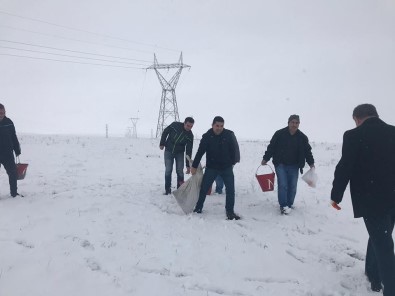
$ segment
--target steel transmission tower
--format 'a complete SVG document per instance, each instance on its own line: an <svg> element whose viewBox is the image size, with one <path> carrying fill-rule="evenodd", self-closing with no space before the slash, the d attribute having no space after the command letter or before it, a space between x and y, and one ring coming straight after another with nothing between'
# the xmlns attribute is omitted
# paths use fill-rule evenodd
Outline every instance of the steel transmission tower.
<svg viewBox="0 0 395 296"><path fill-rule="evenodd" d="M137 120L138 122L139 118L130 118L130 119L132 122L133 126L131 136L133 138L137 138Z"/></svg>
<svg viewBox="0 0 395 296"><path fill-rule="evenodd" d="M160 137L164 129L169 123L168 119L170 118L171 122L175 121L179 121L179 117L175 89L176 87L183 68L190 68L190 66L183 64L183 57L181 52L178 63L168 64L159 64L156 58L156 56L154 53L154 64L146 69L154 69L156 73L160 83L162 87L162 93L159 113L156 134L156 138ZM163 69L167 70L172 69L178 69L174 75L172 76L170 80L166 80L159 70L163 70Z"/></svg>

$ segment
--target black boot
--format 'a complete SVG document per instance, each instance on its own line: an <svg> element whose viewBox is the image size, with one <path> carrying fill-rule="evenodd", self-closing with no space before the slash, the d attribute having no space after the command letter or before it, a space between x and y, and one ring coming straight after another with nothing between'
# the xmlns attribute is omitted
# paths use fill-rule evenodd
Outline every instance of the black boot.
<svg viewBox="0 0 395 296"><path fill-rule="evenodd" d="M376 292L380 292L382 289L382 287L381 282L380 282L375 281L371 282L371 290Z"/></svg>
<svg viewBox="0 0 395 296"><path fill-rule="evenodd" d="M226 215L227 215L227 219L230 220L239 220L240 218L240 216L239 216L233 212L227 212Z"/></svg>

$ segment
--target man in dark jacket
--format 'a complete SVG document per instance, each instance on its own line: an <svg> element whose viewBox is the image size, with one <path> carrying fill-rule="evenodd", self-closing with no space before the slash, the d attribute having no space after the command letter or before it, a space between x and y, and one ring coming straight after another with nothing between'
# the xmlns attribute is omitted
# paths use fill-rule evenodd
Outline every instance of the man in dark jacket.
<svg viewBox="0 0 395 296"><path fill-rule="evenodd" d="M380 119L375 107L370 104L363 104L356 107L353 112L353 118L357 127L344 133L343 139L342 156L336 167L331 195L331 204L339 210L338 204L342 201L344 192L349 182L353 209L355 218L363 217L369 236L366 258L366 274L371 282L372 291L381 291L381 281L384 286L384 295L395 295L395 266L394 245L392 237L395 218L395 127L387 124Z"/></svg>
<svg viewBox="0 0 395 296"><path fill-rule="evenodd" d="M269 160L273 157L273 162L277 176L278 190L278 199L281 214L289 214L293 206L296 194L299 169L302 174L306 161L312 169L314 166L314 159L311 151L312 149L309 143L307 136L299 130L300 119L298 115L291 115L288 120L288 126L275 132L271 140L263 157L261 164L266 165Z"/></svg>
<svg viewBox="0 0 395 296"><path fill-rule="evenodd" d="M165 167L165 194L167 195L171 193L171 183L174 160L176 161L177 185L177 189L184 181L184 175L183 171L184 165L184 152L186 151L187 156L191 157L193 145L193 134L191 130L195 120L191 117L187 117L184 122L174 122L164 129L160 142L160 148L162 151L165 147L164 155ZM190 174L190 168L189 161L186 159L187 174Z"/></svg>
<svg viewBox="0 0 395 296"><path fill-rule="evenodd" d="M224 129L224 120L221 116L216 116L213 121L212 126L202 137L199 147L194 159L191 170L192 175L196 173L196 170L204 154L206 153L206 167L199 194L199 199L195 207L194 213L202 213L203 206L208 190L219 174L222 178L226 187L226 203L225 207L228 220L237 220L241 218L238 215L234 213L235 193L233 166L240 161L240 152L236 137L231 130Z"/></svg>
<svg viewBox="0 0 395 296"><path fill-rule="evenodd" d="M14 157L13 153L14 151L16 156L19 156L21 153L20 145L18 140L13 122L7 117L4 105L0 104L0 162L4 167L9 177L10 191L11 196L14 197L18 196L17 189L17 171Z"/></svg>

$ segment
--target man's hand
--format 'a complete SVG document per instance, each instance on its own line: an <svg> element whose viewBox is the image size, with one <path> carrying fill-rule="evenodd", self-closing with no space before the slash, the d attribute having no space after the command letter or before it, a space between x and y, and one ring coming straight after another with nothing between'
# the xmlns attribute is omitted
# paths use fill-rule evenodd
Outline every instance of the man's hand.
<svg viewBox="0 0 395 296"><path fill-rule="evenodd" d="M311 169L315 168L315 165L313 164L311 165L310 166Z"/></svg>
<svg viewBox="0 0 395 296"><path fill-rule="evenodd" d="M341 208L335 201L331 200L330 202L333 208L335 208L337 210L341 210Z"/></svg>
<svg viewBox="0 0 395 296"><path fill-rule="evenodd" d="M261 162L261 165L266 165L267 163L267 161L263 159Z"/></svg>
<svg viewBox="0 0 395 296"><path fill-rule="evenodd" d="M164 148L164 146L159 146L162 151Z"/></svg>
<svg viewBox="0 0 395 296"><path fill-rule="evenodd" d="M187 167L186 172L186 174L190 174L191 170L190 167Z"/></svg>
<svg viewBox="0 0 395 296"><path fill-rule="evenodd" d="M190 169L190 173L193 175L195 175L197 170L196 168L192 167Z"/></svg>

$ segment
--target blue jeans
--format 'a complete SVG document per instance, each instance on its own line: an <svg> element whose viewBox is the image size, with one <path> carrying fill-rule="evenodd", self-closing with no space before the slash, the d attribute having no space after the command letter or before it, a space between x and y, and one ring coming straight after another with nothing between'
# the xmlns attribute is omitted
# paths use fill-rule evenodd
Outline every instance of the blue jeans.
<svg viewBox="0 0 395 296"><path fill-rule="evenodd" d="M207 192L212 185L217 176L221 176L226 187L226 201L225 208L227 212L234 212L235 194L234 178L233 169L233 165L231 167L221 170L206 168L201 185L199 195L199 199L196 205L195 209L202 209L203 207Z"/></svg>
<svg viewBox="0 0 395 296"><path fill-rule="evenodd" d="M370 281L375 281L382 282L384 286L384 296L395 295L395 265L394 244L392 236L395 220L395 215L384 215L380 216L374 216L364 217L364 221L369 235L368 247L366 257L366 261L365 272Z"/></svg>
<svg viewBox="0 0 395 296"><path fill-rule="evenodd" d="M177 184L177 188L183 183L184 179L184 174L183 170L184 166L184 152L173 154L169 151L165 151L164 153L165 171L165 190L170 190L171 187L172 175L174 161L175 159L176 164Z"/></svg>
<svg viewBox="0 0 395 296"><path fill-rule="evenodd" d="M278 193L278 200L280 207L290 207L293 205L296 194L299 171L298 165L288 165L280 164L274 167L277 175Z"/></svg>
<svg viewBox="0 0 395 296"><path fill-rule="evenodd" d="M219 175L218 175L215 180L216 185L215 192L221 194L222 194L224 185L224 182L221 176Z"/></svg>

